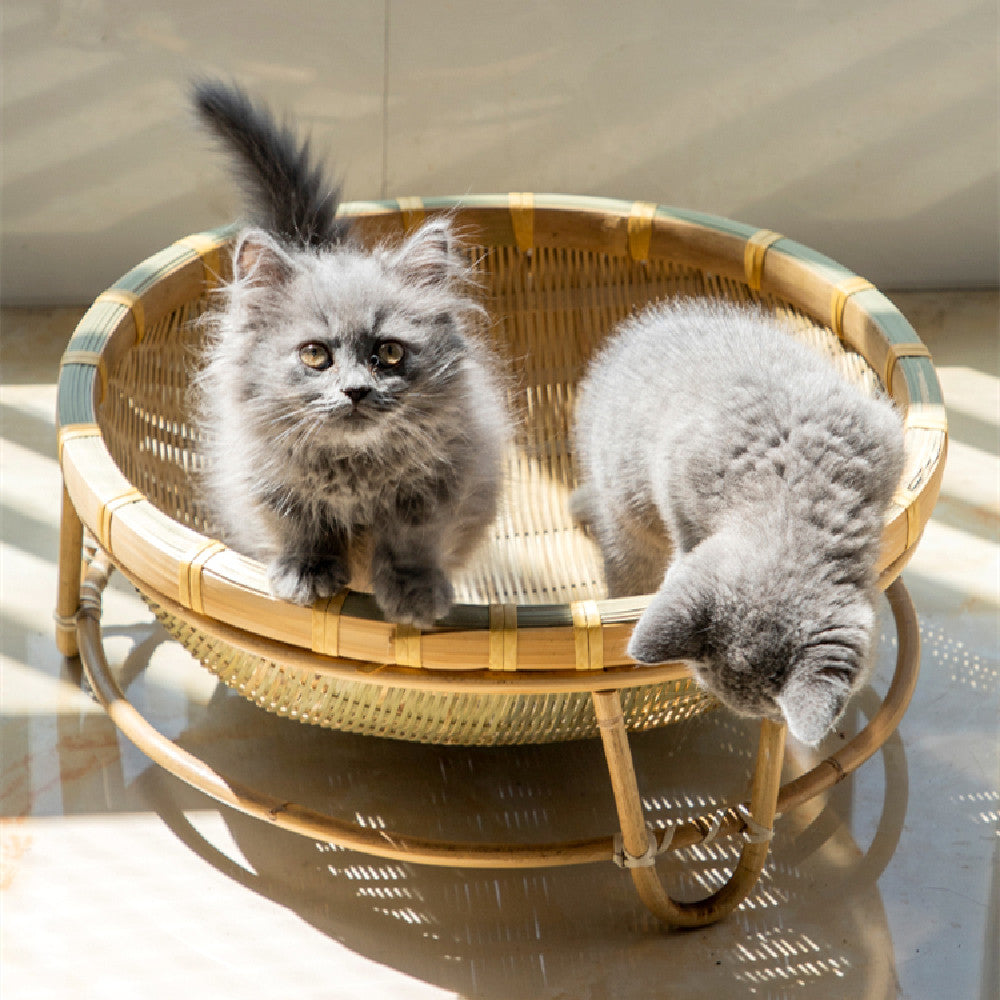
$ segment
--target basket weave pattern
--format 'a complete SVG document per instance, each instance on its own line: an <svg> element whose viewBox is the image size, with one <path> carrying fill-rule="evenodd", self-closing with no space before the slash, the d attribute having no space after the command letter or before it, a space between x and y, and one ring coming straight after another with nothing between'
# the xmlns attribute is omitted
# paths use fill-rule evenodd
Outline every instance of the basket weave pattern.
<svg viewBox="0 0 1000 1000"><path fill-rule="evenodd" d="M643 206L570 199L472 198L455 215L468 240L469 261L490 320L482 332L511 375L511 401L520 429L507 461L505 498L491 534L455 584L459 603L440 628L423 634L384 622L370 597L352 592L339 607L294 608L269 598L262 567L212 542L213 532L198 492L199 442L188 412L188 388L201 336L198 318L211 303L213 288L226 277L228 231L191 239L139 267L89 311L68 350L60 390L61 445L68 486L85 522L145 596L164 625L219 677L266 709L307 722L359 732L443 743L510 743L592 736L597 733L590 693L604 685L620 689L628 728L647 729L703 711L714 703L696 689L685 667L644 671L625 657L624 644L646 600L605 601L600 553L571 520L568 502L576 477L569 435L577 384L596 348L621 319L652 301L684 294L761 303L870 393L887 382L907 418L907 466L887 524L882 562L883 586L892 581L913 550L938 489L947 435L936 380L924 347L883 296L847 271L774 234L759 235L734 223ZM363 241L397 238L431 210L456 211L450 200L415 208L410 198L404 209L394 203L346 206ZM105 447L116 468L94 468ZM225 623L228 634L204 627L210 619ZM553 684L517 683L533 675Z"/></svg>

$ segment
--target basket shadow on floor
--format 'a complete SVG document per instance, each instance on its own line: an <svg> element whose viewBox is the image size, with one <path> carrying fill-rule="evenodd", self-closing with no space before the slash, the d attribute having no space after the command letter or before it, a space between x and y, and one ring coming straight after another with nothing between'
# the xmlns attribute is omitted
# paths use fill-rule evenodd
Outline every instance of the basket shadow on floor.
<svg viewBox="0 0 1000 1000"><path fill-rule="evenodd" d="M840 784L825 805L816 801L780 820L764 877L737 915L697 932L666 933L638 902L627 874L609 864L530 870L461 870L387 861L318 843L216 805L157 768L147 768L136 781L138 795L192 851L223 874L290 911L337 943L379 963L469 997L533 996L572 982L606 984L608 997L648 997L669 981L672 996L754 996L766 985L795 986L799 996L893 996L892 950L876 879L895 848L906 807L906 761L897 735L878 754L892 791L870 845L854 844L842 818L850 812L851 781ZM332 732L269 715L220 685L176 738L214 768L310 807L403 833L457 840L546 841L605 834L617 825L602 752L598 740L498 749L425 746ZM665 822L710 808L746 793L755 725L714 710L703 717L632 737L636 766L651 822ZM695 897L720 885L738 854L736 841L724 840L658 862L672 892ZM187 657L155 626L120 632L140 639L125 660L122 677L141 689L150 657ZM848 713L847 734L877 708L878 697L868 688ZM206 809L222 818L227 836L221 837L198 819Z"/></svg>

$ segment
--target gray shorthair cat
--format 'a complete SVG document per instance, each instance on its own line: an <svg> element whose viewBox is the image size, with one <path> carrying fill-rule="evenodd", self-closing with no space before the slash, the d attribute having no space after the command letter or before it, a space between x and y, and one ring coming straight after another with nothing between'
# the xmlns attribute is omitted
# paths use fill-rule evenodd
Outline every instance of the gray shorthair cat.
<svg viewBox="0 0 1000 1000"><path fill-rule="evenodd" d="M399 246L365 251L352 243L346 224L336 217L339 193L310 162L309 148L239 89L214 82L196 83L192 99L201 119L233 158L249 198L252 225L236 239L233 279L206 323L208 342L194 393L206 460L203 481L212 517L223 540L245 554L268 563L270 590L278 597L304 605L341 590L353 575L348 559L360 537L371 558L370 578L376 600L387 619L426 628L447 612L454 598L448 576L470 553L496 515L502 458L509 427L502 388L486 348L473 336L482 312L468 293L467 268L448 221L429 221Z"/></svg>
<svg viewBox="0 0 1000 1000"><path fill-rule="evenodd" d="M864 681L869 663L875 599L874 570L886 510L903 470L902 424L890 401L870 398L844 380L816 351L796 341L758 308L689 299L653 307L626 322L593 362L580 391L574 438L583 481L573 500L575 513L594 533L602 549L610 595L655 594L634 630L627 652L641 663L690 660L700 683L740 714L785 718L792 734L803 743L816 744L839 716L851 692Z"/></svg>

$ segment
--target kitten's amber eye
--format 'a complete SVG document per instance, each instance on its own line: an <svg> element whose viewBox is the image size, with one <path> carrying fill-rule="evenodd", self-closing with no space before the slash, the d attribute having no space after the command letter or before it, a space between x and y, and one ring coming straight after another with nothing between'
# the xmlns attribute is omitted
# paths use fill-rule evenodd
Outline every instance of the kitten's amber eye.
<svg viewBox="0 0 1000 1000"><path fill-rule="evenodd" d="M397 342L387 341L378 346L377 359L380 364L390 367L398 366L402 362L405 352L403 346Z"/></svg>
<svg viewBox="0 0 1000 1000"><path fill-rule="evenodd" d="M314 370L324 370L330 367L332 363L332 358L329 350L325 345L315 342L309 342L299 347L299 357L303 364Z"/></svg>

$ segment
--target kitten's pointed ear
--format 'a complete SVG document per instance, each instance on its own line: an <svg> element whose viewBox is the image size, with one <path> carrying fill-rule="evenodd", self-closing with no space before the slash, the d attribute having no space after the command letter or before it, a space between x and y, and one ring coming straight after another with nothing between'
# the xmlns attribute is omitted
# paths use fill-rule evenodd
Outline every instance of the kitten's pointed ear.
<svg viewBox="0 0 1000 1000"><path fill-rule="evenodd" d="M703 653L702 635L707 614L707 604L683 566L676 563L668 573L663 584L639 619L627 648L628 655L640 663L658 663L680 660L699 659Z"/></svg>
<svg viewBox="0 0 1000 1000"><path fill-rule="evenodd" d="M262 229L250 229L243 232L240 236L234 252L234 279L258 285L278 285L289 279L293 271L291 259L273 238Z"/></svg>
<svg viewBox="0 0 1000 1000"><path fill-rule="evenodd" d="M788 681L776 700L785 718L790 732L798 741L811 746L818 744L840 716L851 693L851 675L841 666L821 666L801 667Z"/></svg>
<svg viewBox="0 0 1000 1000"><path fill-rule="evenodd" d="M395 254L394 265L410 279L418 284L435 284L449 282L461 272L463 264L460 252L450 225L446 220L436 219L422 225L403 245Z"/></svg>

